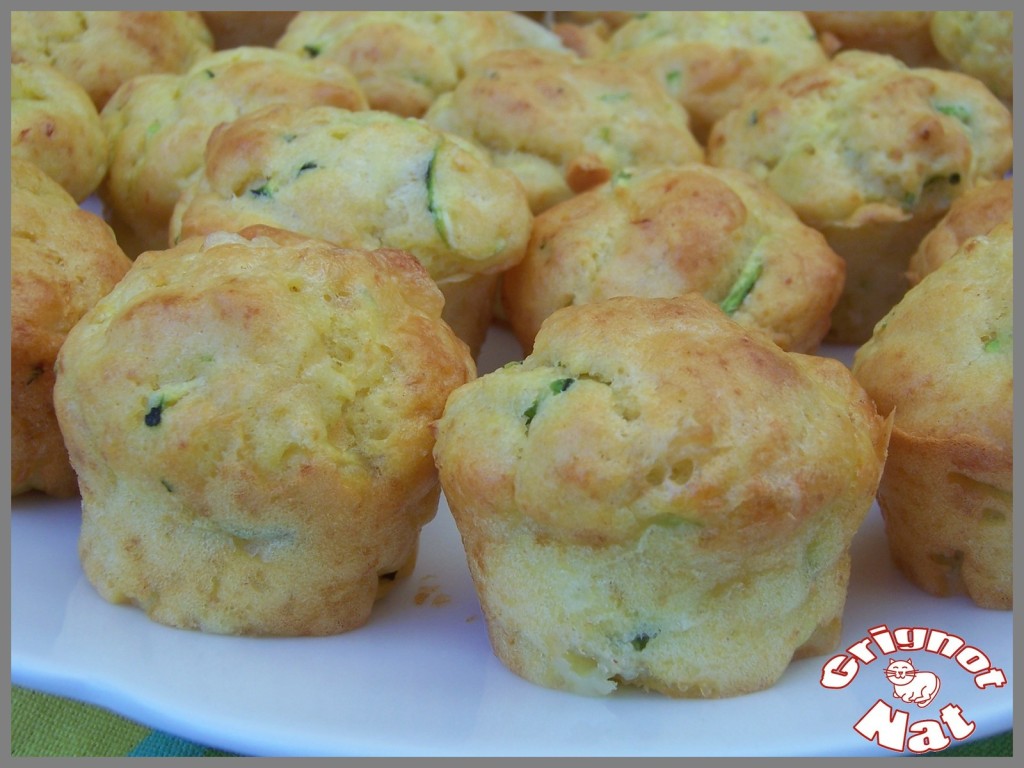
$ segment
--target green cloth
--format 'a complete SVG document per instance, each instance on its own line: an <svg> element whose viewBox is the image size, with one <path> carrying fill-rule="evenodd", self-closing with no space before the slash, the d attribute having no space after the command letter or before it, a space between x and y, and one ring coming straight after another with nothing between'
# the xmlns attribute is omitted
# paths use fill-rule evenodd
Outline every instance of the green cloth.
<svg viewBox="0 0 1024 768"><path fill-rule="evenodd" d="M227 752L196 744L172 735L141 725L102 708L12 685L11 755L17 757L56 756L89 756L190 757L234 756ZM1012 756L1012 732L952 747L944 751L930 754L935 756L970 757Z"/></svg>
<svg viewBox="0 0 1024 768"><path fill-rule="evenodd" d="M929 754L929 756L948 757L1001 757L1012 756L1013 748L1012 731L962 745L953 746L943 751Z"/></svg>
<svg viewBox="0 0 1024 768"><path fill-rule="evenodd" d="M95 756L106 757L127 756L150 757L196 757L229 756L226 752L195 744L172 735L141 725L102 708L12 685L11 692L11 755L16 757Z"/></svg>

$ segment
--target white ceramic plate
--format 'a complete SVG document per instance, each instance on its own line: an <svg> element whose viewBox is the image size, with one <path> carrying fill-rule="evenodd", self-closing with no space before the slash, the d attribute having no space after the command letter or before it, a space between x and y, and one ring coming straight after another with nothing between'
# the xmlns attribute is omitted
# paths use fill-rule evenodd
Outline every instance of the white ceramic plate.
<svg viewBox="0 0 1024 768"><path fill-rule="evenodd" d="M376 606L368 626L330 638L270 639L222 637L172 629L151 622L137 609L105 603L81 573L76 551L79 505L36 496L14 499L11 522L12 584L11 666L13 683L102 705L145 724L215 747L249 754L315 756L694 756L893 755L891 750L861 736L853 726L880 702L907 715L909 740L905 749L943 746L934 729L950 734L941 718L954 719L953 704L974 727L970 740L992 735L1012 728L1012 613L978 609L966 600L929 598L904 580L890 564L877 506L854 542L851 582L840 653L879 626L939 630L960 636L1006 675L1008 686L978 689L973 676L956 661L924 650L894 654L938 676L942 684L936 701L923 708L897 700L883 673L886 657L864 665L845 689L827 689L820 682L827 656L796 661L773 689L725 700L678 700L623 688L606 698L587 698L538 687L508 672L492 653L459 538L446 502L422 533L419 563L413 575ZM519 355L508 333L496 328L480 356L481 373ZM829 351L848 362L850 350Z"/></svg>

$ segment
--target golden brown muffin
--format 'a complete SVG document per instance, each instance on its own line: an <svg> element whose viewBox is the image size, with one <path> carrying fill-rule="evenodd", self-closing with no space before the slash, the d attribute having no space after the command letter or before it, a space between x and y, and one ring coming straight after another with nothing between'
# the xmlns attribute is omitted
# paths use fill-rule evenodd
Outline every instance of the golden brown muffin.
<svg viewBox="0 0 1024 768"><path fill-rule="evenodd" d="M123 277L131 263L119 248L110 227L98 217L79 208L75 200L54 180L29 161L11 156L11 495L37 490L58 497L71 497L78 493L77 480L69 459L53 408L54 364L59 350L72 326Z"/></svg>
<svg viewBox="0 0 1024 768"><path fill-rule="evenodd" d="M807 223L823 232L834 250L847 261L846 288L832 317L831 340L859 344L869 337L875 323L898 301L909 285L905 274L910 256L956 198L983 182L1001 178L1012 164L1012 119L1009 110L977 80L959 73L926 68L909 68L891 56L860 51L838 53L829 64L794 76L751 97L715 125L707 149L710 164L743 169L768 183Z"/></svg>
<svg viewBox="0 0 1024 768"><path fill-rule="evenodd" d="M719 306L742 325L760 329L787 351L814 352L827 330L831 312L843 288L844 265L819 232L802 223L776 193L744 172L693 164L620 174L615 180L556 205L536 217L525 259L502 276L503 306L512 328L526 352L544 320L560 307L593 302L620 295L670 297L696 291Z"/></svg>
<svg viewBox="0 0 1024 768"><path fill-rule="evenodd" d="M930 31L936 47L943 58L956 69L977 78L987 85L998 98L1011 106L1013 99L1013 11L936 11L931 21Z"/></svg>
<svg viewBox="0 0 1024 768"><path fill-rule="evenodd" d="M449 392L475 375L468 351L440 319L442 297L419 263L404 252L350 250L259 226L238 234L221 233L186 240L171 250L142 253L120 284L87 314L68 337L58 359L54 403L81 486L83 518L79 549L85 575L107 601L136 604L157 622L214 633L264 635L323 635L344 632L366 623L376 598L413 569L420 528L434 516L439 498L431 425L440 415Z"/></svg>
<svg viewBox="0 0 1024 768"><path fill-rule="evenodd" d="M806 17L800 12L763 11L662 11L641 14L620 27L610 38L606 55L609 59L652 75L685 107L691 118L691 129L699 141L705 142L711 125L749 94L767 85L773 84L798 71L825 63L827 57Z"/></svg>
<svg viewBox="0 0 1024 768"><path fill-rule="evenodd" d="M838 639L848 579L850 541L871 507L884 457L888 427L846 368L834 359L785 352L760 333L749 332L696 293L672 299L624 297L559 310L544 323L530 357L483 376L453 392L437 428L435 452L443 489L459 529L496 656L514 672L535 683L583 694L606 694L621 683L677 696L722 698L772 686L793 657L828 651Z"/></svg>
<svg viewBox="0 0 1024 768"><path fill-rule="evenodd" d="M550 15L549 26L559 36L566 47L583 57L595 57L604 55L607 49L609 38L613 32L639 14L621 11L552 11Z"/></svg>
<svg viewBox="0 0 1024 768"><path fill-rule="evenodd" d="M650 76L604 60L584 59L570 54L533 49L496 52L477 60L454 90L438 98L423 119L431 124L485 146L496 164L513 171L526 188L532 212L539 213L560 201L605 182L618 170L703 160L703 150L688 130L686 112Z"/></svg>
<svg viewBox="0 0 1024 768"><path fill-rule="evenodd" d="M213 39L199 12L187 11L11 11L12 62L26 61L50 64L81 85L99 110L123 82L139 74L185 71L198 58L212 51Z"/></svg>
<svg viewBox="0 0 1024 768"><path fill-rule="evenodd" d="M910 260L908 270L908 279L913 286L954 255L969 238L987 233L997 225L1013 219L1013 180L1008 178L988 184L981 184L955 200L946 215L922 241Z"/></svg>
<svg viewBox="0 0 1024 768"><path fill-rule="evenodd" d="M296 14L296 11L201 11L204 21L212 33L216 50L221 50L244 46L263 46L272 47L284 33L288 24Z"/></svg>
<svg viewBox="0 0 1024 768"><path fill-rule="evenodd" d="M806 16L821 38L831 37L837 49L858 49L895 56L911 67L932 66L942 66L944 62L936 49L932 39L931 26L933 11L806 11Z"/></svg>
<svg viewBox="0 0 1024 768"><path fill-rule="evenodd" d="M890 452L878 495L893 560L912 582L932 595L966 594L977 604L985 608L1012 609L1013 471L1013 224L1007 221L986 234L968 240L957 253L911 289L877 326L872 338L856 353L853 372L883 413L895 412Z"/></svg>
<svg viewBox="0 0 1024 768"><path fill-rule="evenodd" d="M609 37L611 33L603 22L595 21L587 24L568 22L556 22L550 27L563 43L564 47L583 58L597 58L603 56L607 50Z"/></svg>
<svg viewBox="0 0 1024 768"><path fill-rule="evenodd" d="M48 65L22 62L11 64L11 156L34 163L54 179L77 201L85 200L97 187L108 170L108 144L96 107L82 87Z"/></svg>
<svg viewBox="0 0 1024 768"><path fill-rule="evenodd" d="M302 106L326 105L353 110L367 109L366 99L354 77L341 65L325 61L314 62L287 52L250 46L221 51L200 59L187 73L138 76L121 87L102 110L102 121L111 145L111 167L100 193L110 212L115 231L130 258L145 250L167 248L169 221L181 192L202 171L204 150L211 131L218 125L271 104L290 103Z"/></svg>
<svg viewBox="0 0 1024 768"><path fill-rule="evenodd" d="M600 23L610 31L614 31L637 16L641 16L646 14L634 12L606 10L599 10L595 11L552 11L552 22L564 22L585 25Z"/></svg>
<svg viewBox="0 0 1024 768"><path fill-rule="evenodd" d="M474 60L491 51L527 47L563 50L560 38L549 29L520 13L509 11L301 11L291 22L277 44L279 48L304 54L313 58L336 60L348 67L360 81L372 108L412 117L420 117L438 96L454 88Z"/></svg>
<svg viewBox="0 0 1024 768"><path fill-rule="evenodd" d="M474 352L478 350L490 321L498 274L522 258L533 222L524 190L511 172L493 166L484 151L457 136L446 134L419 120L377 111L352 112L331 107L302 108L291 105L265 108L215 129L208 143L204 172L180 199L171 226L171 237L186 237L221 230L235 231L252 224L261 223L288 229L348 247L402 249L414 254L438 283L446 297L445 318Z"/></svg>

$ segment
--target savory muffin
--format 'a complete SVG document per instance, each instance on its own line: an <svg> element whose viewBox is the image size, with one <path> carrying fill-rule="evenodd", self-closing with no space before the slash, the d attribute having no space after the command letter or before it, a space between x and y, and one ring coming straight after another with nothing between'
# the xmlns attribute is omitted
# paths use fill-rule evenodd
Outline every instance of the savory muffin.
<svg viewBox="0 0 1024 768"><path fill-rule="evenodd" d="M936 47L941 55L953 68L975 77L987 85L998 98L1011 105L1013 100L1013 11L936 11L931 21L930 31Z"/></svg>
<svg viewBox="0 0 1024 768"><path fill-rule="evenodd" d="M491 51L518 48L564 49L558 36L546 27L522 14L511 11L302 11L292 20L276 46L314 58L339 61L355 74L367 95L371 108L419 118L439 95L454 88L474 60Z"/></svg>
<svg viewBox="0 0 1024 768"><path fill-rule="evenodd" d="M690 114L692 132L703 144L713 123L734 107L747 95L767 85L773 84L798 71L825 63L827 57L806 17L800 12L764 11L659 11L638 15L613 32L605 55L612 60L652 75Z"/></svg>
<svg viewBox="0 0 1024 768"><path fill-rule="evenodd" d="M220 51L199 60L187 73L138 76L120 87L102 111L103 125L111 145L111 167L101 191L115 230L130 258L145 250L167 248L170 217L182 191L202 170L205 147L210 133L218 125L271 104L290 103L302 106L328 105L353 110L367 109L367 102L355 78L341 65L325 61L313 62L293 54L264 47L249 46Z"/></svg>
<svg viewBox="0 0 1024 768"><path fill-rule="evenodd" d="M289 22L295 17L297 11L201 11L203 19L212 34L216 50L221 50L244 46L274 46L285 31Z"/></svg>
<svg viewBox="0 0 1024 768"><path fill-rule="evenodd" d="M606 694L622 683L689 698L730 696L771 687L795 656L829 651L838 639L849 574L848 545L871 506L882 466L888 427L843 364L831 359L785 352L760 333L748 331L696 293L671 299L624 297L558 310L543 325L531 355L456 389L438 423L435 454L443 489L459 529L496 656L516 674L542 685L588 695Z"/></svg>
<svg viewBox="0 0 1024 768"><path fill-rule="evenodd" d="M1013 541L1013 224L1007 221L984 235L972 238L952 257L916 284L878 325L872 337L855 355L853 372L883 413L895 412L890 451L878 494L892 557L909 579L928 593L941 596L966 593L977 605L989 608L1012 609Z"/></svg>
<svg viewBox="0 0 1024 768"><path fill-rule="evenodd" d="M931 25L933 11L805 11L806 16L828 48L865 50L897 57L910 67L939 66L944 63L932 40Z"/></svg>
<svg viewBox="0 0 1024 768"><path fill-rule="evenodd" d="M908 279L912 286L954 255L969 238L987 233L997 225L1013 219L1013 181L1009 177L992 183L979 185L954 201L946 215L924 238L910 260L908 268Z"/></svg>
<svg viewBox="0 0 1024 768"><path fill-rule="evenodd" d="M420 528L434 516L439 498L431 425L440 415L449 392L474 376L468 351L440 319L442 297L417 261L404 252L350 250L267 228L187 239L171 250L142 253L118 286L92 309L70 333L58 359L54 403L81 486L83 514L79 550L85 575L106 600L137 605L157 622L214 633L262 635L322 635L344 632L366 623L376 599L413 568Z"/></svg>
<svg viewBox="0 0 1024 768"><path fill-rule="evenodd" d="M216 129L208 142L204 171L181 198L171 223L171 237L186 237L221 230L236 231L255 223L272 225L348 247L404 249L414 255L438 283L446 297L445 318L475 353L490 322L498 274L522 258L533 222L524 190L511 172L495 167L483 150L456 136L444 133L419 120L377 111L354 112L327 106L304 108L290 104L255 111Z"/></svg>
<svg viewBox="0 0 1024 768"><path fill-rule="evenodd" d="M594 21L586 24L566 21L552 23L551 29L558 36L565 48L584 58L597 58L602 56L606 53L611 32L602 21Z"/></svg>
<svg viewBox="0 0 1024 768"><path fill-rule="evenodd" d="M621 11L552 11L548 20L549 27L561 38L564 45L581 56L592 57L604 55L607 49L608 41L613 32L634 17L636 13Z"/></svg>
<svg viewBox="0 0 1024 768"><path fill-rule="evenodd" d="M11 495L37 490L60 498L78 494L77 480L69 459L53 408L54 364L59 350L72 326L123 277L131 263L119 248L110 227L97 216L81 209L69 193L37 166L14 155L11 159Z"/></svg>
<svg viewBox="0 0 1024 768"><path fill-rule="evenodd" d="M96 107L82 87L52 67L44 64L22 62L11 64L11 156L34 163L56 181L78 202L91 195L106 174L108 162L108 144Z"/></svg>
<svg viewBox="0 0 1024 768"><path fill-rule="evenodd" d="M978 80L959 73L926 68L909 68L890 55L848 50L838 54L826 65L797 75L753 95L714 126L707 150L711 165L744 169L768 183L807 223L823 232L834 250L847 261L846 288L833 314L831 337L835 342L860 343L870 336L874 324L898 301L908 286L905 274L909 258L956 198L983 182L1001 178L1012 164L1012 118L1008 109Z"/></svg>
<svg viewBox="0 0 1024 768"><path fill-rule="evenodd" d="M843 288L844 264L817 231L802 223L785 203L765 185L742 171L689 164L620 174L612 181L554 206L536 217L525 258L502 276L504 312L521 344L528 352L543 321L560 307L593 302L620 295L671 297L695 291L718 305L742 325L763 330L785 350L813 352L827 331L831 311Z"/></svg>
<svg viewBox="0 0 1024 768"><path fill-rule="evenodd" d="M610 10L595 10L591 11L552 11L552 19L553 23L564 22L585 25L599 23L603 25L610 31L614 31L642 13Z"/></svg>
<svg viewBox="0 0 1024 768"><path fill-rule="evenodd" d="M703 160L703 150L689 131L686 112L651 76L608 61L582 58L570 54L534 49L495 52L477 60L454 90L439 97L424 116L426 122L480 144L489 151L495 163L514 172L526 188L532 211L536 214L565 199L608 180L617 170Z"/></svg>
<svg viewBox="0 0 1024 768"><path fill-rule="evenodd" d="M199 12L189 11L11 11L11 60L38 62L50 64L81 85L99 110L123 82L139 74L185 71L198 58L212 51L213 39Z"/></svg>

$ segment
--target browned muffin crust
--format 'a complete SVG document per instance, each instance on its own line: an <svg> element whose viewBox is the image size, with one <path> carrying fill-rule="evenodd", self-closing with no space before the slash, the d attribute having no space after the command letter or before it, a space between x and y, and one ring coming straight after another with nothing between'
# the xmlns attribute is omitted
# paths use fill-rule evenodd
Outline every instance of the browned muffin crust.
<svg viewBox="0 0 1024 768"><path fill-rule="evenodd" d="M54 363L68 333L90 307L99 301L126 273L131 263L119 248L110 227L101 218L79 208L74 199L41 169L27 161L12 156L11 169L11 495L37 490L60 498L78 494L78 482L69 460L53 407Z"/></svg>
<svg viewBox="0 0 1024 768"><path fill-rule="evenodd" d="M916 284L877 326L871 339L857 351L853 372L883 412L894 412L893 438L878 496L894 561L908 578L928 593L941 596L966 593L979 606L1003 609L1012 608L1013 539L1013 223L1007 220L987 233L968 239L955 254Z"/></svg>
<svg viewBox="0 0 1024 768"><path fill-rule="evenodd" d="M213 38L198 11L11 11L11 62L22 61L39 62L50 64L81 85L100 110L121 84L137 75L153 73L185 71L199 57L209 54L213 48Z"/></svg>
<svg viewBox="0 0 1024 768"><path fill-rule="evenodd" d="M559 310L545 321L530 357L469 382L452 394L437 428L436 458L445 494L458 526L495 653L512 671L538 684L588 695L605 695L621 683L678 696L719 698L772 686L795 655L826 652L837 641L849 570L848 545L871 506L883 462L889 427L845 366L832 359L785 352L760 333L745 330L697 293L671 299L620 297Z"/></svg>
<svg viewBox="0 0 1024 768"><path fill-rule="evenodd" d="M344 249L292 233L259 227L236 234L220 233L185 240L172 250L144 252L121 282L74 327L58 358L54 403L72 462L80 478L83 517L79 551L86 576L106 600L136 604L157 622L215 633L262 635L322 635L348 631L367 622L375 599L413 568L420 529L435 515L440 491L432 458L432 422L440 416L449 392L475 375L469 352L440 318L443 297L418 262L406 252Z"/></svg>
<svg viewBox="0 0 1024 768"><path fill-rule="evenodd" d="M830 314L842 290L845 264L829 247L821 233L802 223L776 193L744 172L694 163L619 174L614 180L563 202L536 216L525 259L505 273L502 279L504 312L524 349L528 352L543 321L560 307L597 301L620 295L669 297L697 291L745 326L762 330L785 350L809 352L815 350L828 329Z"/></svg>

